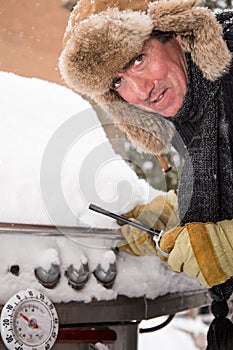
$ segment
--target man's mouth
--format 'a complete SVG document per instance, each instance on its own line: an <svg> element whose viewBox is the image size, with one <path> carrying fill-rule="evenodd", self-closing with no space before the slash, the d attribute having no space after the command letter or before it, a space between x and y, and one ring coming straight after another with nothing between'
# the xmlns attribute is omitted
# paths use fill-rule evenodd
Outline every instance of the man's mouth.
<svg viewBox="0 0 233 350"><path fill-rule="evenodd" d="M156 99L152 100L151 99L151 103L154 103L152 104L160 102L163 98L165 94L167 89L166 89L162 91Z"/></svg>

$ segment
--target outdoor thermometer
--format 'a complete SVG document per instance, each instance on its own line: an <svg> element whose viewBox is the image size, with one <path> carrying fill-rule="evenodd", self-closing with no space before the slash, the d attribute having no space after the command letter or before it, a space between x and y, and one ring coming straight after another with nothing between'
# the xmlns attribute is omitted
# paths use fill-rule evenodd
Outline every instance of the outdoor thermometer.
<svg viewBox="0 0 233 350"><path fill-rule="evenodd" d="M27 290L19 292L10 298L5 304L2 310L0 323L2 339L8 350L47 350L51 349L58 335L59 322L56 310L52 303L45 295L38 291L33 289L27 289Z"/></svg>

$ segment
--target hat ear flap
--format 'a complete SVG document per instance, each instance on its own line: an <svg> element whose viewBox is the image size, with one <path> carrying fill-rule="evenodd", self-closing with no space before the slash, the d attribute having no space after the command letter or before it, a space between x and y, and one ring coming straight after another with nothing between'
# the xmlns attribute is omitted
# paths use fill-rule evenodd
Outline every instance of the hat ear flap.
<svg viewBox="0 0 233 350"><path fill-rule="evenodd" d="M118 128L122 130L133 143L140 144L148 153L148 151L156 155L161 155L162 153L170 151L171 143L174 133L175 126L171 122L160 116L140 109L124 101L113 92L110 91L103 95L96 96L95 101L101 109L103 109L114 122Z"/></svg>
<svg viewBox="0 0 233 350"><path fill-rule="evenodd" d="M207 9L196 7L198 2L194 0L192 1L179 1L178 3L170 1L153 4L150 7L149 13L155 28L162 31L173 31L177 34L181 35L183 48L188 52L190 52L193 61L201 70L204 76L209 80L217 80L229 67L231 62L232 56L228 49L223 37L222 29L211 11Z"/></svg>

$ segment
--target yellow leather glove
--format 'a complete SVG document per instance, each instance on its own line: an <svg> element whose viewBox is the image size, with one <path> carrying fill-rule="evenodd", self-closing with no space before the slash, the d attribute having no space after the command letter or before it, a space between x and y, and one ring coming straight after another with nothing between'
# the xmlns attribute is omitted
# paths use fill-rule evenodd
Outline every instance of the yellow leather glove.
<svg viewBox="0 0 233 350"><path fill-rule="evenodd" d="M156 230L160 231L164 229L168 229L177 225L178 218L177 213L177 197L174 191L170 190L166 196L159 196L153 199L149 204L141 205L137 206L131 211L123 215L125 217L130 218L130 220L135 221L135 219L142 224L148 228L153 228ZM121 232L125 239L125 240L118 242L118 248L132 255L156 255L156 248L155 244L151 235L137 228L130 225L125 225L121 227Z"/></svg>
<svg viewBox="0 0 233 350"><path fill-rule="evenodd" d="M191 223L187 224L183 227L179 226L174 229L167 231L160 241L160 248L169 254L168 261L168 265L169 269L175 272L183 272L192 277L197 278L202 285L208 288L223 283L229 278L233 276L233 220L225 220L215 223ZM163 261L165 259L160 256Z"/></svg>

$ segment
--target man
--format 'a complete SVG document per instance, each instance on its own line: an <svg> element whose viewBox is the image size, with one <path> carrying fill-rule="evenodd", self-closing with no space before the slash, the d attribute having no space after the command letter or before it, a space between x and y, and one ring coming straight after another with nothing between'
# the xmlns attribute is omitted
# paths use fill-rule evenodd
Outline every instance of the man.
<svg viewBox="0 0 233 350"><path fill-rule="evenodd" d="M178 226L169 230L176 223L172 212L175 205L169 194L167 199L156 199L147 205L140 206L127 215L135 218L156 228L161 217L165 214L166 220L159 223L159 228L168 230L161 240L160 247L169 254L168 265L171 270L178 272L183 271L189 275L196 278L206 287L211 287L226 283L232 285L233 267L233 142L232 138L233 122L233 74L232 63L233 39L233 13L227 12L219 16L218 21L208 9L198 7L198 0L180 0L152 2L148 0L80 0L72 12L65 35L65 46L60 59L60 71L68 86L98 103L127 135L130 139L140 144L148 151L158 155L169 149L176 131L184 142L185 161L178 192L180 221ZM156 246L149 235L126 225L121 230L127 242L122 248L133 254L156 254Z"/></svg>
<svg viewBox="0 0 233 350"><path fill-rule="evenodd" d="M233 40L233 12L224 12L216 19L210 11L204 8L199 8L197 0L162 0L154 2L150 0L80 0L72 12L64 39L65 46L60 58L60 71L68 86L80 94L94 100L132 140L142 145L147 151L160 155L169 149L171 143L180 138L185 146L180 149L183 153L185 160L178 191L179 207L179 225L177 225L175 194L168 193L166 198L157 197L148 204L137 207L125 216L137 219L145 225L166 231L160 242L160 248L168 254L168 267L175 272L183 272L198 279L205 287L211 287L210 293L213 300L211 309L215 317L208 333L208 350L231 350L233 345L233 324L226 318L228 311L227 301L233 290L233 205L233 67L232 62ZM148 234L132 226L124 225L121 230L126 240L120 248L131 254L158 254L154 242Z"/></svg>

